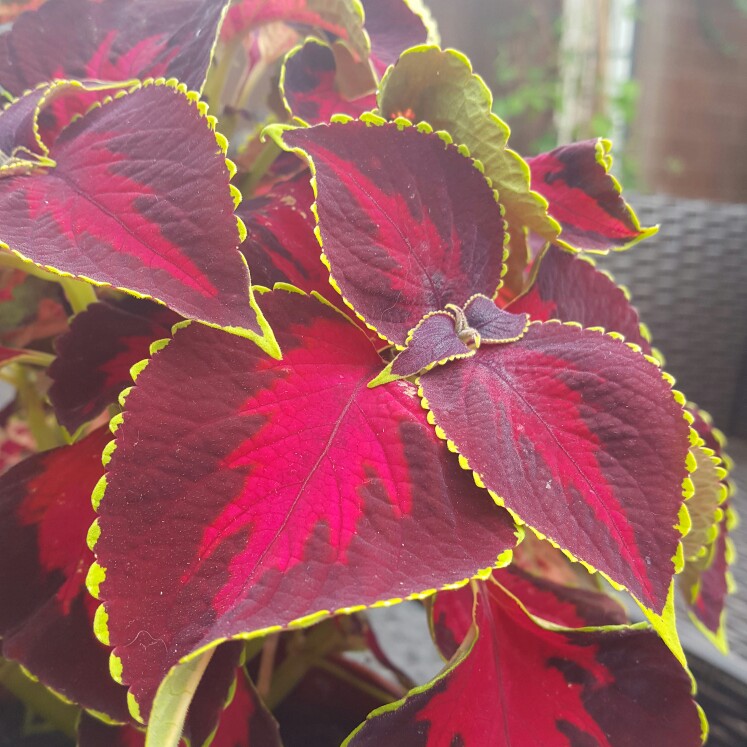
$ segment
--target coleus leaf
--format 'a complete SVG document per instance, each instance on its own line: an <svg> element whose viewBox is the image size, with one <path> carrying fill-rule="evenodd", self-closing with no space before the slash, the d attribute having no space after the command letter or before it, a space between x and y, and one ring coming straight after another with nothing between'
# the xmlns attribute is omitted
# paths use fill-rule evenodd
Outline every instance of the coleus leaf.
<svg viewBox="0 0 747 747"><path fill-rule="evenodd" d="M97 560L89 575L89 588L103 600L97 629L121 661L123 677L146 719L158 683L179 660L224 638L260 636L270 630L307 625L332 611L348 611L388 600L427 594L493 567L516 540L506 513L488 504L469 477L461 471L424 421L414 388L406 382L373 390L364 386L380 367L380 358L364 335L337 311L310 297L278 290L262 297L263 307L277 330L284 360L275 363L246 341L199 325L187 325L145 368L127 399L124 423L119 429L107 476L94 493L99 506ZM144 651L129 644L142 631L166 644Z"/></svg>
<svg viewBox="0 0 747 747"><path fill-rule="evenodd" d="M354 0L261 0L240 0L234 2L229 10L221 32L221 38L225 41L229 41L263 25L278 22L325 31L331 39L338 38L345 40L358 59L365 59L368 55L370 47L368 37L363 29L363 12L360 4Z"/></svg>
<svg viewBox="0 0 747 747"><path fill-rule="evenodd" d="M727 439L714 426L710 415L692 403L687 404L687 413L700 440L691 448L698 467L693 474L694 494L688 501L694 531L700 539L691 545L699 544L705 536L706 544L687 560L683 572L678 579L678 586L690 617L698 630L723 653L728 650L725 619L726 601L735 588L730 568L736 561L734 544L730 534L737 521L737 515L730 499L733 488L728 476L733 461L724 451ZM705 469L697 480L702 461ZM714 485L714 478L719 478L719 485ZM717 457L720 463L713 462Z"/></svg>
<svg viewBox="0 0 747 747"><path fill-rule="evenodd" d="M365 13L365 27L371 42L371 63L379 78L383 75L388 67L396 62L402 53L409 48L428 42L438 43L438 33L432 16L422 3L414 3L410 0L361 0Z"/></svg>
<svg viewBox="0 0 747 747"><path fill-rule="evenodd" d="M712 545L718 533L718 526L724 512L719 508L727 498L727 486L725 482L727 471L723 468L721 460L712 450L696 444L689 449L696 466L691 475L694 490L686 505L691 518L691 529L683 539L683 549L686 560L691 560L705 553L707 547Z"/></svg>
<svg viewBox="0 0 747 747"><path fill-rule="evenodd" d="M545 197L549 204L548 212L562 227L559 242L572 249L606 253L609 249L622 250L655 233L657 228L642 228L633 210L622 197L620 184L609 172L612 162L610 141L600 138L565 145L527 160L531 171L531 187Z"/></svg>
<svg viewBox="0 0 747 747"><path fill-rule="evenodd" d="M442 50L435 46L419 46L405 52L383 78L379 92L379 112L386 118L404 117L415 122L425 121L438 130L447 130L456 143L465 145L473 156L483 164L486 175L498 190L509 227L525 227L549 240L557 236L561 227L547 215L547 202L530 188L530 172L526 162L507 146L510 129L492 111L492 94L481 78L473 73L468 59L454 50Z"/></svg>
<svg viewBox="0 0 747 747"><path fill-rule="evenodd" d="M315 38L307 38L304 43L289 53L284 63L279 84L286 108L291 115L306 124L317 124L329 121L334 114L345 114L355 117L376 107L375 81L352 55L344 53L346 48L337 43L331 46ZM424 43L436 31L429 14L426 26L425 8L412 9L404 0L377 0L362 3L365 11L365 27L371 42L371 53L365 64L373 66L377 79L382 76L389 65L394 63L402 52L410 47Z"/></svg>
<svg viewBox="0 0 747 747"><path fill-rule="evenodd" d="M438 431L460 453L462 465L474 471L478 483L485 486L498 501L540 534L631 592L646 607L659 613L664 607L673 574L682 561L680 543L689 430L682 411L656 363L611 336L562 324L532 324L520 340L506 345L480 347L475 356L429 370L419 378L421 396Z"/></svg>
<svg viewBox="0 0 747 747"><path fill-rule="evenodd" d="M89 496L102 474L101 453L110 436L104 427L77 443L30 457L0 478L0 584L3 594L0 629L3 656L19 662L42 683L65 698L105 718L123 723L129 720L125 688L115 682L116 667L110 672L108 650L97 641L92 631L96 603L85 590L85 574L94 556L86 545L86 534L95 516ZM205 743L215 728L244 649L240 643L222 645L213 658L196 695L185 731L197 745ZM160 645L156 640L147 645Z"/></svg>
<svg viewBox="0 0 747 747"><path fill-rule="evenodd" d="M319 244L314 234L315 220L312 211L314 196L308 171L304 170L293 177L275 182L266 192L241 203L236 214L247 225L247 236L240 248L252 270L252 279L255 284L271 288L277 283L288 283L308 293L314 291L342 310L347 309L340 295L330 284L328 270L321 260ZM361 327L371 339L380 342L377 334L360 323Z"/></svg>
<svg viewBox="0 0 747 747"><path fill-rule="evenodd" d="M240 248L252 270L252 283L271 288L278 282L291 284L307 292L317 291L331 300L339 295L329 285L329 273L320 258L320 247L314 235L315 222L311 207L315 198L310 183L310 174L305 170L291 178L275 182L264 194L243 201L237 209L237 214L246 225L247 235Z"/></svg>
<svg viewBox="0 0 747 747"><path fill-rule="evenodd" d="M530 614L547 622L568 628L600 627L614 625L624 625L629 621L622 606L608 595L595 591L562 585L511 566L505 569L494 572L494 577L507 592L516 597Z"/></svg>
<svg viewBox="0 0 747 747"><path fill-rule="evenodd" d="M59 423L74 434L80 426L97 416L110 404L115 402L120 392L131 383L130 368L148 356L151 343L158 339L170 337L171 327L179 321L180 317L166 308L141 300L129 299L119 304L101 302L93 304L75 316L68 331L55 340L56 357L47 373L52 380L49 396Z"/></svg>
<svg viewBox="0 0 747 747"><path fill-rule="evenodd" d="M515 314L499 309L493 301L485 296L475 294L462 309L451 304L447 304L447 310L428 314L408 335L405 348L369 385L373 387L400 378L408 377L455 359L471 357L482 344L502 344L515 341L521 338L527 329L529 321L527 314Z"/></svg>
<svg viewBox="0 0 747 747"><path fill-rule="evenodd" d="M206 108L182 87L148 85L94 109L65 129L47 154L55 166L32 172L31 178L11 176L0 181L0 240L23 258L59 272L75 275L99 284L110 284L137 295L150 296L185 316L249 337L273 355L277 353L272 335L254 301L245 262L238 251L239 237L229 184L230 174L222 150L226 143L212 131L214 122L204 116ZM155 127L133 129L132 121L155 121Z"/></svg>
<svg viewBox="0 0 747 747"><path fill-rule="evenodd" d="M86 592L83 580L92 556L85 543L86 533L94 516L89 497L102 472L100 455L109 438L106 429L100 429L78 443L29 457L0 478L0 587L2 591L0 610L0 629L3 656L17 661L48 687L74 702L119 721L127 720L126 691L114 682L109 675L107 650L94 638L91 624L96 605Z"/></svg>
<svg viewBox="0 0 747 747"><path fill-rule="evenodd" d="M231 642L221 646L213 657L199 684L191 705L184 735L180 743L186 747L273 747L281 747L280 743L271 741L273 734L277 735L277 725L260 700L242 668L236 666L243 653L243 643ZM146 735L142 728L131 723L121 724L106 723L83 712L78 725L77 747L144 747ZM250 741L250 734L255 734L255 742Z"/></svg>
<svg viewBox="0 0 747 747"><path fill-rule="evenodd" d="M690 693L690 678L655 634L643 625L577 629L554 626L529 613L517 598L494 579L476 583L474 597L469 588L437 595L433 613L436 626L456 615L459 629L467 611L474 613L474 623L448 667L434 681L412 691L403 701L377 710L345 743L345 747L458 745L468 747L523 745L582 745L586 747L627 747L634 744L662 747L675 744L692 747L700 746L705 723ZM562 587L556 587L557 606L571 607L583 616L583 605L570 604ZM475 715L469 719L461 718L465 711Z"/></svg>
<svg viewBox="0 0 747 747"><path fill-rule="evenodd" d="M162 77L178 79L191 89L200 90L207 74L217 33L227 4L226 0L161 0L156 4L148 0L131 0L126 5L116 0L49 0L38 9L19 18L9 32L0 37L0 84L16 97L39 83L59 78L95 79L113 81Z"/></svg>
<svg viewBox="0 0 747 747"><path fill-rule="evenodd" d="M408 334L427 313L444 309L449 302L462 307L475 293L493 297L500 285L505 225L494 193L470 159L428 127L408 127L369 116L363 121L336 122L304 129L269 128L267 132L285 149L294 149L309 159L314 175L317 197L318 235L333 283L360 317L386 339L403 346Z"/></svg>
<svg viewBox="0 0 747 747"><path fill-rule="evenodd" d="M615 284L610 276L596 268L590 258L582 255L574 256L553 243L536 261L531 284L527 291L511 303L507 309L515 313L527 313L534 321L548 321L554 318L564 322L576 322L585 327L597 326L623 335L628 342L635 343L648 355L653 352L646 331L642 329L637 310L631 305L627 291Z"/></svg>
<svg viewBox="0 0 747 747"><path fill-rule="evenodd" d="M304 124L318 124L329 121L334 114L343 114L355 117L376 107L376 93L369 93L349 101L340 91L337 84L339 55L337 59L331 47L311 36L289 53L284 62L280 80L280 91L288 113Z"/></svg>
<svg viewBox="0 0 747 747"><path fill-rule="evenodd" d="M727 502L723 508L723 517L719 523L717 537L706 549L706 553L686 563L683 571L678 580L678 585L688 610L688 614L698 630L717 648L724 653L728 653L728 643L726 633L726 598L735 591L735 584L730 570L736 561L736 554L733 541L729 535L737 522L737 515L732 507Z"/></svg>

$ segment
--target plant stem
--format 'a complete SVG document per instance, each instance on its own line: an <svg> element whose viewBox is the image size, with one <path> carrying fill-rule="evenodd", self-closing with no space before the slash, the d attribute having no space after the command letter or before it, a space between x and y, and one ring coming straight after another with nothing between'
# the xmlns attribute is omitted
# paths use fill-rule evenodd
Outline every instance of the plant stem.
<svg viewBox="0 0 747 747"><path fill-rule="evenodd" d="M289 654L275 672L270 690L265 699L265 703L270 710L274 710L295 688L307 673L314 666L340 643L340 638L336 631L329 626L320 625L312 629L303 647L298 652Z"/></svg>
<svg viewBox="0 0 747 747"><path fill-rule="evenodd" d="M257 691L263 699L269 694L272 680L275 658L279 641L279 634L269 634L265 640L262 651L257 679Z"/></svg>
<svg viewBox="0 0 747 747"><path fill-rule="evenodd" d="M261 180L270 168L281 151L279 147L273 142L266 142L260 153L253 163L252 169L244 179L241 186L241 190L245 198L250 197Z"/></svg>
<svg viewBox="0 0 747 747"><path fill-rule="evenodd" d="M29 708L55 728L71 737L75 737L79 710L71 704L66 703L38 682L25 675L20 666L13 662L0 659L0 684Z"/></svg>
<svg viewBox="0 0 747 747"><path fill-rule="evenodd" d="M13 366L13 372L11 382L15 388L29 428L36 442L38 450L43 451L62 445L64 441L59 430L49 423L41 396L34 382L31 378L32 372L24 366Z"/></svg>
<svg viewBox="0 0 747 747"><path fill-rule="evenodd" d="M72 278L63 277L59 281L66 298L75 314L85 310L88 306L97 301L97 297L94 288L90 283Z"/></svg>
<svg viewBox="0 0 747 747"><path fill-rule="evenodd" d="M146 734L145 747L178 747L180 742L188 709L204 672L214 653L214 647L187 662L178 665L171 670L159 688L155 698Z"/></svg>
<svg viewBox="0 0 747 747"><path fill-rule="evenodd" d="M388 703L405 695L404 689L397 693L393 692L394 686L388 683L382 683L382 687L372 683L360 677L331 660L326 659L316 663L316 667L332 674L339 679L347 683L378 700L383 704Z"/></svg>

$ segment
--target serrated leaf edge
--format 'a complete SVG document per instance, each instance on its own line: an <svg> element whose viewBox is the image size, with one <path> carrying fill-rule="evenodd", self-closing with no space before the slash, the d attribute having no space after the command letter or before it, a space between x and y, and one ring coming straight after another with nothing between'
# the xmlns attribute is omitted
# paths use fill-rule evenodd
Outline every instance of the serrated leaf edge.
<svg viewBox="0 0 747 747"><path fill-rule="evenodd" d="M236 210L241 201L241 193L230 181L237 169L235 164L227 157L228 141L221 133L216 130L217 118L208 114L208 104L200 99L200 94L196 91L190 91L184 83L180 83L176 78L166 79L162 78L150 78L140 81L128 81L122 84L102 84L104 90L110 87L122 89L115 94L94 103L82 116L86 116L96 109L102 108L127 95L151 86L160 86L167 87L182 95L187 102L194 107L213 133L218 147L224 158L229 179L229 190ZM251 277L246 258L237 248L236 251L247 270L249 305L255 315L262 334L258 334L253 330L232 326L222 326L202 320L195 320L201 323L251 340L273 358L280 359L281 352L270 327L256 301L252 290ZM97 287L111 287L110 283L98 281L83 275L76 275L51 266L38 264L0 240L0 248L11 252L25 263L33 265L60 277L81 279ZM118 285L118 289L137 298L145 298L166 306L160 299ZM238 235L238 247L248 235L242 219L235 215ZM39 107L48 98L44 95L37 106L34 129L38 142L48 155L49 151L42 142L38 132L37 123ZM56 82L53 90L67 84L79 85L85 90L89 90L77 81L60 80Z"/></svg>
<svg viewBox="0 0 747 747"><path fill-rule="evenodd" d="M607 138L599 137L595 146L595 160L603 169L613 188L621 199L626 213L637 234L623 245L610 247L606 249L585 249L568 242L563 237L562 230L556 241L567 249L574 253L585 252L596 254L607 254L611 251L625 251L641 241L658 233L659 225L643 228L636 212L623 196L622 186L618 180L610 171L613 159L611 152L613 143Z"/></svg>
<svg viewBox="0 0 747 747"><path fill-rule="evenodd" d="M514 510L507 507L504 500L494 492L487 488L480 474L471 468L467 459L460 453L456 444L437 423L418 377L416 381L421 405L426 412L428 422L433 426L438 437L446 442L448 449L457 455L460 466L472 474L475 484L488 492L496 504L506 509L520 526L527 526L539 539L547 541L566 556L572 562L581 564L591 575L597 573L607 580L614 589L627 592L644 609L655 615L659 614L640 601L636 595L627 588L587 562L577 557L546 535L527 524ZM682 393L673 388L674 378L662 371L658 362L655 358L643 354L639 346L632 343L625 342L623 336L616 333L608 333L600 327L583 328L579 323L551 320L547 322L530 322L530 325L541 324L558 324L605 335L639 353L660 371L661 376L672 392L675 402L684 407L685 399ZM672 526L684 537L689 529L691 522L685 501L692 495L692 482L689 476L691 466L686 459L685 468L687 473L682 482L683 501L678 518L678 523ZM672 559L675 575L681 572L684 566L684 554L681 538ZM691 441L697 436L684 415L683 409L683 417L688 423Z"/></svg>
<svg viewBox="0 0 747 747"><path fill-rule="evenodd" d="M450 134L442 130L434 130L432 126L426 122L421 122L416 125L404 117L399 117L394 120L387 120L373 112L365 112L357 119L344 114L333 115L329 123L315 126L329 126L333 124L347 124L351 122L360 122L367 126L395 126L400 130L413 126L421 134L437 136L442 142L445 149L453 145L461 155L472 161L473 166L483 175L499 208L504 225L502 263L499 282L492 298L496 299L503 284L503 278L508 270L507 261L509 254L509 234L504 207L500 200L498 191L494 188L491 180L485 176L483 164L479 160L472 158L466 146L455 144ZM285 132L304 128L282 124L271 124L262 131L262 140L268 137L284 151L295 153L308 164L311 174L310 182L315 199L310 208L315 219L314 233L321 250L320 258L329 273L329 283L341 297L343 301L368 328L374 332L383 340L401 351L405 346L390 339L383 334L360 313L343 293L332 272L330 262L324 250L317 204L318 192L316 174L316 166L312 157L300 147L290 147L283 139Z"/></svg>
<svg viewBox="0 0 747 747"><path fill-rule="evenodd" d="M405 601L423 600L442 590L453 590L463 587L473 579L486 579L495 570L508 566L513 560L513 547L499 554L492 566L478 570L474 575L436 588L427 589L404 596L378 600L372 604L348 606L333 610L321 610L290 621L285 625L270 626L225 638L218 638L182 657L178 663L184 664L229 640L252 640L276 632L306 628L331 616L346 615L370 609L390 607ZM101 586L105 584L106 569L95 560L89 568L86 578L86 586L91 596L102 602L95 611L93 628L96 638L104 645L111 648L109 669L120 674L119 684L127 686L121 667L121 662L110 642L106 602L101 600ZM177 331L192 324L191 319L178 322L172 328L172 338L158 340L151 344L151 352L153 356L169 345ZM92 505L97 514L100 505L105 496L108 475L104 473L93 490ZM141 713L140 706L132 691L128 687L127 702L131 716L141 724L145 724ZM101 534L101 529L97 517L89 528L87 539L91 551L95 553L96 544ZM274 290L278 292L296 293L305 296L311 296L324 303L317 293L310 294L287 283L278 283ZM106 467L116 449L116 439L106 445L102 454L102 463ZM152 356L134 365L131 369L135 386L137 377L152 361ZM110 430L114 435L124 420L124 413L118 413L110 420ZM524 531L517 523L515 527L516 546L523 540ZM119 402L124 403L134 386L123 390ZM268 288L256 287L260 293L268 292Z"/></svg>

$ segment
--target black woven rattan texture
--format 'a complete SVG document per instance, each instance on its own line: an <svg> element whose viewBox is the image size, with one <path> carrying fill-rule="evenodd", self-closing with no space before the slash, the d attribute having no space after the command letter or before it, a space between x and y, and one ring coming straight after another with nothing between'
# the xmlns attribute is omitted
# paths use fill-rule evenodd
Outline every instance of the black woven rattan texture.
<svg viewBox="0 0 747 747"><path fill-rule="evenodd" d="M598 258L598 266L611 272L618 282L627 286L643 320L651 329L654 344L666 356L666 368L677 380L677 387L711 414L722 429L747 435L747 423L736 423L738 409L746 418L747 408L736 406L747 398L747 381L740 381L747 373L741 370L747 355L747 205L721 204L659 196L628 195L643 225L660 224L659 234L626 251Z"/></svg>

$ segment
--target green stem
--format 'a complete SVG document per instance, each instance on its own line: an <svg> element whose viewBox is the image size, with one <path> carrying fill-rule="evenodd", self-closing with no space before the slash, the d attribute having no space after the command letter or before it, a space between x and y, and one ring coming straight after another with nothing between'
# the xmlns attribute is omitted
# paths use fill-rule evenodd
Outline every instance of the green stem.
<svg viewBox="0 0 747 747"><path fill-rule="evenodd" d="M250 197L261 180L270 168L282 150L273 142L266 142L260 153L253 163L251 172L244 179L241 186L242 194L246 197Z"/></svg>
<svg viewBox="0 0 747 747"><path fill-rule="evenodd" d="M213 76L209 76L203 91L203 96L209 103L216 117L220 112L224 91L227 80L235 55L237 49L242 41L242 35L239 35L230 42L225 49Z"/></svg>
<svg viewBox="0 0 747 747"><path fill-rule="evenodd" d="M315 663L316 667L332 674L339 679L349 684L362 692L367 694L385 704L404 696L405 692L396 695L392 692L357 677L349 671L327 659Z"/></svg>
<svg viewBox="0 0 747 747"><path fill-rule="evenodd" d="M270 710L274 710L295 688L303 678L317 663L340 644L339 634L329 626L321 625L312 629L306 640L302 649L287 656L275 672L270 691L264 699L267 706Z"/></svg>
<svg viewBox="0 0 747 747"><path fill-rule="evenodd" d="M11 381L16 390L21 407L25 415L26 421L40 451L44 451L59 446L63 443L59 430L49 423L42 398L32 378L32 372L23 366L15 366Z"/></svg>
<svg viewBox="0 0 747 747"><path fill-rule="evenodd" d="M74 738L76 733L76 726L79 712L77 708L71 704L66 703L38 682L28 677L16 663L0 659L0 684L40 717L44 719L58 730Z"/></svg>
<svg viewBox="0 0 747 747"><path fill-rule="evenodd" d="M155 698L146 734L145 747L178 747L180 742L188 709L204 672L216 648L212 648L193 659L172 669L159 688Z"/></svg>
<svg viewBox="0 0 747 747"><path fill-rule="evenodd" d="M86 309L88 306L97 301L97 297L93 286L87 282L71 278L63 277L59 281L65 295L74 313L76 314Z"/></svg>

